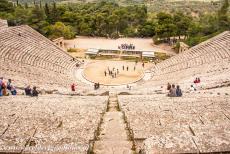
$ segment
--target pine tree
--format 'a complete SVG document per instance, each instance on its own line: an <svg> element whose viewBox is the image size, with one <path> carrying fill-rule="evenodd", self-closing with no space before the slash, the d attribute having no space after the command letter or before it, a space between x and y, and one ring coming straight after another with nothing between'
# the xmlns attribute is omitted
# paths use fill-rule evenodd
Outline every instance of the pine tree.
<svg viewBox="0 0 230 154"><path fill-rule="evenodd" d="M40 9L42 9L42 4L41 0L40 1L39 5L40 3Z"/></svg>
<svg viewBox="0 0 230 154"><path fill-rule="evenodd" d="M25 9L28 9L28 4L27 1L24 5Z"/></svg>
<svg viewBox="0 0 230 154"><path fill-rule="evenodd" d="M229 0L224 0L223 4L221 8L218 13L219 24L219 28L225 30L229 29L230 25L230 20L228 16L229 2Z"/></svg>

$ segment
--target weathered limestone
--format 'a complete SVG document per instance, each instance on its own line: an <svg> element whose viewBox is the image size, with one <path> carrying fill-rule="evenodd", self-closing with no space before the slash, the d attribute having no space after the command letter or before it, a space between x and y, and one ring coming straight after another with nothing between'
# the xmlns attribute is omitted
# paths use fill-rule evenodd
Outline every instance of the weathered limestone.
<svg viewBox="0 0 230 154"><path fill-rule="evenodd" d="M124 110L128 118L130 125L134 132L134 138L142 138L146 139L143 143L142 147L145 152L150 154L155 153L194 153L203 152L207 153L212 152L223 152L230 151L230 113L228 110L230 107L230 96L215 96L208 94L196 94L187 94L181 98L169 98L162 95L162 97L158 95L142 95L118 96L122 110Z"/></svg>
<svg viewBox="0 0 230 154"><path fill-rule="evenodd" d="M7 28L8 26L7 20L4 20L0 19L0 29L3 28Z"/></svg>
<svg viewBox="0 0 230 154"><path fill-rule="evenodd" d="M40 34L28 26L23 25L23 26L10 27L4 28L0 28L0 64L1 76L5 78L12 78L15 82L16 86L24 86L29 84L38 85L42 88L50 90L58 89L60 87L68 87L75 81L74 76L74 71L81 62L77 60L73 60L73 57L58 47L51 41Z"/></svg>
<svg viewBox="0 0 230 154"><path fill-rule="evenodd" d="M106 109L107 100L108 98L104 96L79 96L77 97L52 95L40 96L38 98L34 98L22 96L12 97L4 97L0 98L0 106L1 110L0 115L0 152L20 152L22 151L26 153L42 153L46 152L55 153L87 153L89 140L94 139L94 132L99 122L101 113Z"/></svg>
<svg viewBox="0 0 230 154"><path fill-rule="evenodd" d="M129 132L127 131L127 127L125 123L123 115L121 111L119 111L117 100L118 99L114 96L110 96L108 108L108 112L106 112L103 118L103 122L101 126L101 131L99 136L99 140L95 142L94 148L94 152L97 154L131 154L135 152L132 149L132 143L129 138Z"/></svg>

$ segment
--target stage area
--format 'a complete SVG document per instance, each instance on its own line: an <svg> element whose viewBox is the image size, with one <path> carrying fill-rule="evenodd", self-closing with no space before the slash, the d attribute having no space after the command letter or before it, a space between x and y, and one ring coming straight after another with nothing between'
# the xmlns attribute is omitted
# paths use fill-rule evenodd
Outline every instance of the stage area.
<svg viewBox="0 0 230 154"><path fill-rule="evenodd" d="M135 62L115 61L107 61L102 60L104 61L93 61L87 64L84 69L83 74L84 77L88 80L95 83L99 83L105 85L116 85L129 84L137 81L141 79L144 75L144 68L147 68L150 64L145 64L145 65L143 69L142 63L139 63L135 64ZM124 69L123 71L123 67L124 65ZM127 69L128 66L128 71Z"/></svg>
<svg viewBox="0 0 230 154"><path fill-rule="evenodd" d="M80 49L84 51L85 50L92 48L97 49L114 50L118 50L118 46L121 46L121 44L132 44L135 46L135 50L140 51L160 52L165 53L171 55L175 55L175 53L172 49L171 47L166 44L156 45L154 44L152 38L125 38L113 39L109 39L102 37L92 37L78 36L77 38L70 40L64 40L65 47L64 47L66 50L70 48Z"/></svg>

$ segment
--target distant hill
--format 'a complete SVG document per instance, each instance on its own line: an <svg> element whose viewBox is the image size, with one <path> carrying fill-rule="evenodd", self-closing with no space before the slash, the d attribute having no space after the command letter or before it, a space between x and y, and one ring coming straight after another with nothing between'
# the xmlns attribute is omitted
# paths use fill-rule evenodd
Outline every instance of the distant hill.
<svg viewBox="0 0 230 154"><path fill-rule="evenodd" d="M158 12L162 11L171 12L177 11L177 10L194 14L194 15L200 13L211 12L215 11L219 8L221 0L107 0L105 1L110 1L118 3L120 5L147 5L148 9L148 11L153 12ZM55 2L60 3L82 3L95 2L104 1L102 0L41 0L42 3L51 3L55 1ZM24 3L33 4L35 1L38 5L40 2L40 0L18 0L18 2L20 3ZM10 1L16 2L17 0L12 0Z"/></svg>

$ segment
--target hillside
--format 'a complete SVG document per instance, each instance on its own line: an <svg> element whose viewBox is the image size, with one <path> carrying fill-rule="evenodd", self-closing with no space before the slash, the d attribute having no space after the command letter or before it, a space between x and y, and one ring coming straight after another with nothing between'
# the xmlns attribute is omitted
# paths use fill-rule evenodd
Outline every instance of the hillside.
<svg viewBox="0 0 230 154"><path fill-rule="evenodd" d="M211 12L215 11L219 8L220 4L220 0L107 0L107 2L109 1L117 3L120 5L143 5L143 4L148 6L148 10L151 12L159 12L163 10L167 12L171 12L177 10L188 12L196 13L200 13ZM103 1L101 0L56 0L56 2L61 3L83 3L94 2ZM34 2L35 1L36 3L40 3L40 0L19 0L17 1L20 3L24 3L33 4ZM54 1L52 0L41 0L42 3L51 3ZM11 1L16 2L17 0L13 0Z"/></svg>

